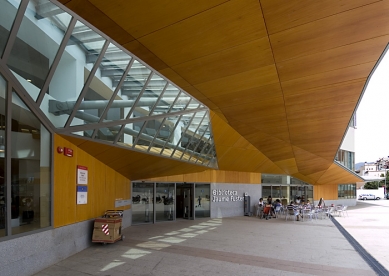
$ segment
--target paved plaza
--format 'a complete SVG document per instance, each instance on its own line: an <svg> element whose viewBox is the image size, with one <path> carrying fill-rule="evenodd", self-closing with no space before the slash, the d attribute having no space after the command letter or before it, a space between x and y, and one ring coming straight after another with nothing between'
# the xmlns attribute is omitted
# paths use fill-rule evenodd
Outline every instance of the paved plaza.
<svg viewBox="0 0 389 276"><path fill-rule="evenodd" d="M147 276L155 275L162 276L233 275L378 275L343 235L330 219L307 221L286 221L282 218L265 220L254 217L241 216L237 217L219 219L179 220L175 222L133 226L124 230L125 240L106 245L94 244L89 248L36 274L38 276L93 275L120 276L124 275ZM389 199L369 202L358 202L357 206L348 208L348 216L334 218L380 263L388 269L387 253L389 249L385 237L388 227Z"/></svg>

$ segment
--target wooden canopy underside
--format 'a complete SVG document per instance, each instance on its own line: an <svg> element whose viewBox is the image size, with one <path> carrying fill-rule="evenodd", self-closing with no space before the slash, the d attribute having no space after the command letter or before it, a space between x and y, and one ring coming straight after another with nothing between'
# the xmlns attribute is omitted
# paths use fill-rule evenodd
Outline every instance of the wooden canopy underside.
<svg viewBox="0 0 389 276"><path fill-rule="evenodd" d="M143 1L61 0L64 5L82 17L186 91L205 104L212 110L212 124L219 165L219 169L281 174L288 174L313 184L346 183L360 181L357 177L337 166L333 161L369 76L389 41L389 0L318 1L304 0L294 1L272 0L200 0L196 1L176 0ZM164 166L163 170L156 170L154 176L178 173L174 167ZM152 157L143 157L144 162L149 162Z"/></svg>

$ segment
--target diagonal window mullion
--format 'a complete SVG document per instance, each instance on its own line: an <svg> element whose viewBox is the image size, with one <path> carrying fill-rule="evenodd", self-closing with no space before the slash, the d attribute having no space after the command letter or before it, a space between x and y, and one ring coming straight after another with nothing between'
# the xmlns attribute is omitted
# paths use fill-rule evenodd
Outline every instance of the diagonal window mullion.
<svg viewBox="0 0 389 276"><path fill-rule="evenodd" d="M195 154L197 149L203 140L205 134L209 127L209 125L208 125L203 133L200 138L198 143L197 143L195 147L191 153L189 158L188 161L190 161L194 154Z"/></svg>
<svg viewBox="0 0 389 276"><path fill-rule="evenodd" d="M22 0L20 4L15 18L9 34L7 43L3 52L2 58L5 63L7 63L9 57L14 44L18 33L28 5L29 1L30 0Z"/></svg>
<svg viewBox="0 0 389 276"><path fill-rule="evenodd" d="M147 152L149 152L154 143L155 140L158 136L167 118L168 117L165 117L160 124L160 125L157 131L156 132L156 133L147 150Z"/></svg>
<svg viewBox="0 0 389 276"><path fill-rule="evenodd" d="M150 115L153 114L153 113L155 109L158 105L166 90L169 85L169 81L168 83L167 81L162 91L157 100L152 108L149 113Z"/></svg>
<svg viewBox="0 0 389 276"><path fill-rule="evenodd" d="M116 97L127 75L133 64L135 59L132 56L131 59L125 70L125 71L120 80L112 96L102 114L98 123L100 124L104 119ZM98 131L98 129L96 128L93 133L91 138L94 139Z"/></svg>
<svg viewBox="0 0 389 276"><path fill-rule="evenodd" d="M141 98L143 94L147 87L147 86L151 79L154 73L155 72L151 71L143 87L133 105L127 115L126 118L127 119L131 116L137 104ZM128 123L124 123L121 128L114 140L114 144L116 144L118 141L123 132L123 129L126 127L124 126Z"/></svg>
<svg viewBox="0 0 389 276"><path fill-rule="evenodd" d="M172 132L169 136L167 140L160 153L161 154L162 154L166 147L168 143L168 141L170 141L175 132L176 129L183 116L183 114L191 113L194 111L192 110L188 111L186 110L189 105L191 101L192 100L189 100L184 109L186 112L181 115L180 116L175 125L172 131ZM181 95L181 90L174 101L175 103L179 97L180 93ZM170 113L171 116L174 113ZM174 106L173 104L172 107ZM169 110L171 110L170 108Z"/></svg>
<svg viewBox="0 0 389 276"><path fill-rule="evenodd" d="M204 152L206 148L206 147L209 143L210 139L211 141L211 137L212 136L208 137L207 141L206 141L204 146L200 152L200 156L204 156ZM195 163L196 165L198 161L199 162L200 159L197 159Z"/></svg>
<svg viewBox="0 0 389 276"><path fill-rule="evenodd" d="M185 133L187 131L190 125L197 113L198 112L194 112L194 113L187 125L182 133L180 138L170 157L173 157L178 148L182 148L179 145L181 142L184 135L182 134ZM181 159L180 157L179 159Z"/></svg>
<svg viewBox="0 0 389 276"><path fill-rule="evenodd" d="M96 72L99 67L101 62L108 47L110 43L108 40L106 40L102 49L85 83L76 103L64 127L64 128L68 128L74 117L82 101L88 90L89 86L93 79Z"/></svg>
<svg viewBox="0 0 389 276"><path fill-rule="evenodd" d="M87 121L89 120L96 124L90 125L86 124L84 125L70 126L65 129L57 129L57 133L67 133L76 131L80 131L93 129L93 130L97 127L109 127L128 124L133 123L146 121L162 119L168 116L169 117L182 115L195 112L193 111L198 111L198 112L206 110L206 108L202 108L195 110L185 110L169 113L171 114L160 114L151 116L143 117L130 118L126 120L110 121L105 121L98 123L100 118L91 114L85 115L85 112L77 111L75 117L77 117L77 114L82 114L83 118ZM88 115L88 118L84 117Z"/></svg>
<svg viewBox="0 0 389 276"><path fill-rule="evenodd" d="M135 146L138 142L143 132L146 127L148 121L144 121L144 122L140 130L133 143L132 148L135 148Z"/></svg>
<svg viewBox="0 0 389 276"><path fill-rule="evenodd" d="M189 146L197 132L203 121L206 116L206 114L205 112L201 120L193 134L194 135L191 135L190 139L189 139L184 151L183 152L180 158L181 160L187 151Z"/></svg>
<svg viewBox="0 0 389 276"><path fill-rule="evenodd" d="M51 66L48 74L42 88L36 101L37 105L40 106L47 90L53 77L59 63L67 45L68 41L70 38L77 21L76 17L72 17L62 41L58 50Z"/></svg>

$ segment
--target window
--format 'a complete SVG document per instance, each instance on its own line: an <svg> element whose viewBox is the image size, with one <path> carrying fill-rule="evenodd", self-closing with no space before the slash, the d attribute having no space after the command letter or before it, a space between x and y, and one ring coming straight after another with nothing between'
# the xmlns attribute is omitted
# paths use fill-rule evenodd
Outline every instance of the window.
<svg viewBox="0 0 389 276"><path fill-rule="evenodd" d="M338 199L355 199L356 197L356 184L340 184L342 185L338 185Z"/></svg>

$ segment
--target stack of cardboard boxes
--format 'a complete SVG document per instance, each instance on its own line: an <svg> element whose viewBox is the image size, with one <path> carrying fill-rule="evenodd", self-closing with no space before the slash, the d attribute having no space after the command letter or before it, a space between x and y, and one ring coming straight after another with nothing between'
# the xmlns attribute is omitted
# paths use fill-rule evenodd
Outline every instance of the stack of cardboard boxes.
<svg viewBox="0 0 389 276"><path fill-rule="evenodd" d="M122 225L122 218L123 212L119 210L120 211L114 211L108 210L102 218L95 219L94 224L94 228L93 233L92 242L107 243L113 243L117 241L122 239L122 235L121 231Z"/></svg>

